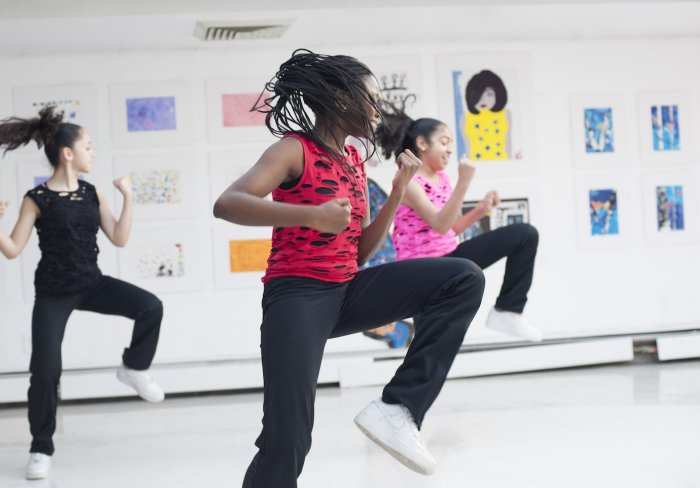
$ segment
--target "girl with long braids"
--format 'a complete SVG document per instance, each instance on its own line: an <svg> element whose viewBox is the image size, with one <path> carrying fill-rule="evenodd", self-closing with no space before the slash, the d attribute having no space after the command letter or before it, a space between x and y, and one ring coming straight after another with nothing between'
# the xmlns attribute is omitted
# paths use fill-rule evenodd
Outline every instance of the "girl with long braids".
<svg viewBox="0 0 700 488"><path fill-rule="evenodd" d="M98 249L95 235L100 227L114 245L122 248L127 242L131 227L132 198L129 178L119 178L113 184L123 194L124 202L120 218L116 219L109 207L105 195L93 185L80 179L78 174L89 172L95 155L91 146L91 138L85 129L75 124L63 122L61 114L55 113L53 107L44 107L36 118L26 119L12 117L0 121L0 147L5 147L5 153L34 141L43 149L54 171L49 180L28 191L23 198L17 222L10 236L0 231L0 252L9 259L17 257L25 247L34 226L37 231L42 256L35 273L36 296L32 316L32 352L30 366L30 387L28 393L28 414L32 439L26 479L40 479L48 476L54 451L53 436L56 425L57 393L62 367L61 346L67 321L74 309L127 317L135 321L131 343L122 356L122 364L117 371L117 378L132 388L146 401L157 402L164 400L163 392L146 371L150 366L156 350L163 310L161 301L150 293L130 284L101 274L97 264ZM0 219L4 212L4 202L0 207Z"/></svg>
<svg viewBox="0 0 700 488"><path fill-rule="evenodd" d="M541 332L529 324L522 315L533 278L535 260L538 244L538 232L532 225L525 223L513 224L484 233L458 244L456 236L488 214L500 201L497 191L489 191L474 210L461 215L462 202L476 169L465 155L458 161L458 181L453 189L445 170L453 149L454 140L452 132L446 124L431 118L410 119L401 106L385 105L381 123L376 130L376 140L385 158L398 157L406 151L414 152L423 163L407 186L395 216L392 238L398 260L431 257L453 257L472 261L483 270L503 258L507 258L504 280L498 297L486 321L486 327L527 340L537 342L542 340Z"/></svg>
<svg viewBox="0 0 700 488"><path fill-rule="evenodd" d="M426 412L436 398L483 296L483 275L476 265L462 259L420 259L382 265L358 271L358 263L366 262L387 234L393 215L420 162L409 150L399 155L392 189L384 207L370 224L365 168L356 148L343 144L349 135L374 140L374 128L379 120L379 87L368 67L351 57L322 55L298 49L264 88L272 95L254 108L265 113L268 129L282 139L270 146L250 170L225 190L214 205L214 216L240 225L273 226L272 247L264 282L261 347L264 382L263 429L256 442L258 449L244 477L243 488L295 488L311 443L316 383L327 339L350 334L407 317L417 317L415 339L392 380L385 387L381 398L372 402L357 415L354 422L370 438L411 469L429 475L437 465L418 433ZM263 198L272 192L273 202Z"/></svg>

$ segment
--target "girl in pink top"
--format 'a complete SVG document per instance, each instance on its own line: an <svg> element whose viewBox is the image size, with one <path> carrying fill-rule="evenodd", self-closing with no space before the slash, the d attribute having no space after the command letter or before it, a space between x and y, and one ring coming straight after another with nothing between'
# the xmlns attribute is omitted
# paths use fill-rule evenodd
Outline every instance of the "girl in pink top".
<svg viewBox="0 0 700 488"><path fill-rule="evenodd" d="M423 257L456 257L471 260L483 269L503 258L507 258L505 275L499 296L487 319L486 326L529 341L542 341L541 332L528 324L522 315L533 276L534 264L538 243L538 231L529 224L512 224L477 236L458 245L455 237L490 212L500 201L497 192L490 190L474 210L462 216L461 211L462 202L476 169L464 155L458 162L458 179L453 189L445 170L453 151L454 137L449 127L440 121L430 118L410 119L401 108L388 106L376 134L377 142L387 158L407 150L412 151L423 163L409 184L394 219L393 239L398 260Z"/></svg>

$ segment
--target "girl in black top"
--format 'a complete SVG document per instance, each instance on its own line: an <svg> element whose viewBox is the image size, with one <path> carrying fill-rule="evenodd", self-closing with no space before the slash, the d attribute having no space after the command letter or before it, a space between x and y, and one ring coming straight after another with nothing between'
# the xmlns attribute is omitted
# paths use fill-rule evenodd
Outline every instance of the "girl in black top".
<svg viewBox="0 0 700 488"><path fill-rule="evenodd" d="M127 317L135 321L131 344L124 352L121 365L117 372L118 379L135 389L140 396L153 403L163 400L163 392L145 371L149 368L156 350L163 311L161 301L150 293L132 285L101 274L97 264L98 249L96 235L100 227L114 245L122 248L128 240L131 227L132 200L130 182L126 177L115 180L114 185L123 194L124 202L120 218L115 218L103 193L91 184L79 179L78 174L90 172L94 155L89 134L78 125L63 122L61 114L55 113L53 107L46 107L33 119L10 118L0 121L0 147L4 146L6 152L35 141L44 151L54 171L50 179L27 192L23 199L17 223L9 236L0 230L0 250L9 260L18 257L30 237L32 227L36 227L42 256L35 274L36 294L32 320L32 353L30 367L31 376L28 400L30 429L33 437L26 473L27 479L39 479L48 476L54 447L52 439L56 423L57 394L61 370L61 345L67 320L74 309ZM8 203L0 202L0 219Z"/></svg>

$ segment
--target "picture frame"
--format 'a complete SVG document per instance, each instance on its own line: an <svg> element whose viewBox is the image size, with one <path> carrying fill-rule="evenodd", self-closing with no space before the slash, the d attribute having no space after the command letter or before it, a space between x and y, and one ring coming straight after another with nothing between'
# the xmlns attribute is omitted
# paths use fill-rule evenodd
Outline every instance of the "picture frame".
<svg viewBox="0 0 700 488"><path fill-rule="evenodd" d="M219 79L206 80L206 86L207 128L209 141L213 143L244 143L257 142L271 144L277 139L270 133L265 123L265 113L254 112L250 110L257 103L263 103L265 96L260 97L264 90L268 78L260 76L256 77Z"/></svg>
<svg viewBox="0 0 700 488"><path fill-rule="evenodd" d="M129 245L119 250L119 272L121 279L153 292L176 292L195 291L201 287L200 247L198 237L191 226L180 225L176 226L156 226L141 224L134 226L131 235Z"/></svg>
<svg viewBox="0 0 700 488"><path fill-rule="evenodd" d="M575 169L608 169L624 167L629 164L629 149L624 98L621 94L612 93L608 94L575 94L570 97L570 108L572 143L573 158Z"/></svg>
<svg viewBox="0 0 700 488"><path fill-rule="evenodd" d="M477 166L482 175L499 177L505 174L523 176L531 172L536 160L534 138L534 117L531 55L524 52L476 52L437 55L436 59L439 118L451 127L456 135L455 154L457 159L465 153Z"/></svg>
<svg viewBox="0 0 700 488"><path fill-rule="evenodd" d="M677 165L686 165L692 163L692 156L694 148L692 118L692 109L690 93L681 91L669 91L665 92L651 92L638 94L638 111L640 154L641 163L646 166L667 167Z"/></svg>
<svg viewBox="0 0 700 488"><path fill-rule="evenodd" d="M133 215L134 221L189 218L196 216L197 210L196 204L195 157L190 153L176 153L174 154L147 154L116 156L114 160L114 177L130 176L132 188L132 195L134 208ZM121 207L121 201L119 196L115 208Z"/></svg>
<svg viewBox="0 0 700 488"><path fill-rule="evenodd" d="M243 226L227 223L218 223L213 228L213 243L214 283L216 288L228 289L261 287L261 279L264 275L271 247L272 227L255 227Z"/></svg>
<svg viewBox="0 0 700 488"><path fill-rule="evenodd" d="M220 195L237 179L247 172L257 161L262 153L251 149L243 149L236 151L229 151L213 152L209 154L209 182L210 204L212 207Z"/></svg>
<svg viewBox="0 0 700 488"><path fill-rule="evenodd" d="M633 184L634 176L625 172L596 172L576 176L575 200L579 246L583 249L609 249L635 246L641 242L640 220L642 212L638 184Z"/></svg>
<svg viewBox="0 0 700 488"><path fill-rule="evenodd" d="M35 117L44 106L51 105L56 106L56 111L64 114L63 121L79 125L87 130L95 141L99 139L98 104L97 87L92 84L66 84L64 85L48 85L20 86L14 87L12 91L13 101L13 112L15 116L25 118Z"/></svg>
<svg viewBox="0 0 700 488"><path fill-rule="evenodd" d="M645 171L642 176L642 194L644 210L644 230L646 243L653 245L668 245L691 244L698 241L698 224L697 220L699 204L697 189L697 174L692 170L688 169L682 170L667 170Z"/></svg>
<svg viewBox="0 0 700 488"><path fill-rule="evenodd" d="M110 109L112 124L112 141L115 147L175 146L188 144L193 141L192 90L191 85L185 81L154 81L135 83L118 83L110 85Z"/></svg>

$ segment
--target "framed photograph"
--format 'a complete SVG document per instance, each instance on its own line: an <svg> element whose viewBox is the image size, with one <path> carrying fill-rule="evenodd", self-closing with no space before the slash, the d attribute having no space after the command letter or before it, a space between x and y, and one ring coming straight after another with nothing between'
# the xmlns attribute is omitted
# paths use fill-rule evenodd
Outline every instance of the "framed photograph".
<svg viewBox="0 0 700 488"><path fill-rule="evenodd" d="M97 89L95 85L87 84L73 84L69 85L25 86L13 88L13 113L19 117L33 117L45 106L56 106L56 111L62 113L64 121L77 124L85 128L92 136L94 140L98 140L98 122Z"/></svg>
<svg viewBox="0 0 700 488"><path fill-rule="evenodd" d="M647 243L652 244L686 244L696 242L698 234L698 224L696 220L698 207L697 186L697 178L695 172L688 170L667 170L665 171L648 171L643 174L642 183L642 191L644 210L644 230Z"/></svg>
<svg viewBox="0 0 700 488"><path fill-rule="evenodd" d="M191 88L190 83L183 81L163 81L161 82L127 83L114 84L110 86L110 96L113 144L118 147L169 146L186 144L193 141Z"/></svg>
<svg viewBox="0 0 700 488"><path fill-rule="evenodd" d="M171 292L192 291L200 288L201 282L199 259L200 251L197 236L190 226L156 227L140 225L133 228L129 244L125 247L119 250L119 269L121 279L154 292Z"/></svg>
<svg viewBox="0 0 700 488"><path fill-rule="evenodd" d="M248 78L207 80L206 87L207 121L209 141L215 143L247 143L253 141L258 141L264 143L273 143L276 139L270 133L265 124L265 114L251 109L258 104L263 104L264 100L269 94L263 92L268 78L260 76Z"/></svg>
<svg viewBox="0 0 700 488"><path fill-rule="evenodd" d="M212 205L225 189L229 187L233 181L237 179L250 169L257 161L262 153L251 149L250 150L232 151L210 153L209 158L209 167L210 205Z"/></svg>
<svg viewBox="0 0 700 488"><path fill-rule="evenodd" d="M601 169L619 167L628 164L628 160L624 106L622 94L592 94L590 95L572 95L571 100L571 122L574 166L581 169Z"/></svg>
<svg viewBox="0 0 700 488"><path fill-rule="evenodd" d="M642 164L664 167L675 165L691 163L693 147L691 134L692 128L690 94L686 92L656 92L640 94L638 98L638 111L640 150Z"/></svg>
<svg viewBox="0 0 700 488"><path fill-rule="evenodd" d="M437 78L441 119L452 127L455 133L457 158L464 154L489 172L489 168L499 168L511 174L524 166L523 162L534 161L533 147L534 127L532 76L530 56L526 53L464 53L437 56Z"/></svg>
<svg viewBox="0 0 700 488"><path fill-rule="evenodd" d="M510 198L502 199L499 205L489 214L483 217L477 222L473 224L458 236L460 242L467 240L489 231L512 224L521 223L530 223L530 208L529 201L527 197L521 198ZM462 214L464 215L476 208L480 201L465 201L462 205Z"/></svg>
<svg viewBox="0 0 700 488"><path fill-rule="evenodd" d="M134 206L133 217L135 221L194 217L196 213L194 155L185 153L176 154L158 154L119 156L115 157L114 172L114 177L128 176L131 180ZM121 196L118 196L117 208L121 207Z"/></svg>
<svg viewBox="0 0 700 488"><path fill-rule="evenodd" d="M624 247L628 247L640 242L641 238L639 226L641 214L641 207L637 185L632 184L632 176L626 173L616 172L602 172L593 174L582 175L576 178L576 194L577 224L579 235L579 245L585 249L598 249Z"/></svg>
<svg viewBox="0 0 700 488"><path fill-rule="evenodd" d="M261 280L267 267L267 260L270 255L272 227L251 227L222 223L217 223L213 231L213 247L215 287L220 288L248 288L261 286Z"/></svg>

